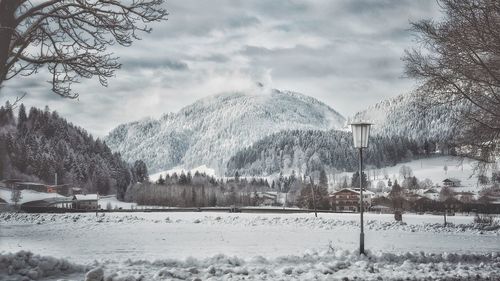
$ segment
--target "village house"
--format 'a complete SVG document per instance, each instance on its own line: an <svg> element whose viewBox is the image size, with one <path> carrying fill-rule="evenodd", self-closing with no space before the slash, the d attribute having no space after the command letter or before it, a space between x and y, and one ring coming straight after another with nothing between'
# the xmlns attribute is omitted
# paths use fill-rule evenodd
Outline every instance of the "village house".
<svg viewBox="0 0 500 281"><path fill-rule="evenodd" d="M278 196L277 192L255 192L257 193L251 195L252 197L256 196L257 201L258 205L263 206L272 206L277 204Z"/></svg>
<svg viewBox="0 0 500 281"><path fill-rule="evenodd" d="M439 201L439 192L432 188L425 190L422 193L423 196L431 200L437 201L438 199Z"/></svg>
<svg viewBox="0 0 500 281"><path fill-rule="evenodd" d="M461 186L461 181L457 179L452 178L448 178L442 181L443 185L443 186L448 187L457 187Z"/></svg>
<svg viewBox="0 0 500 281"><path fill-rule="evenodd" d="M346 188L344 188L330 195L330 203L334 211L345 212L358 212L359 208L360 194L359 189L357 190ZM363 190L363 197L364 207L367 211L371 204L371 200L374 194L373 192Z"/></svg>
<svg viewBox="0 0 500 281"><path fill-rule="evenodd" d="M96 210L99 208L98 203L98 195L96 194L90 194L84 195L78 194L73 196L72 201L72 209L83 210Z"/></svg>
<svg viewBox="0 0 500 281"><path fill-rule="evenodd" d="M457 192L455 193L454 194L455 198L460 201L464 203L469 203L475 200L475 194L471 192Z"/></svg>

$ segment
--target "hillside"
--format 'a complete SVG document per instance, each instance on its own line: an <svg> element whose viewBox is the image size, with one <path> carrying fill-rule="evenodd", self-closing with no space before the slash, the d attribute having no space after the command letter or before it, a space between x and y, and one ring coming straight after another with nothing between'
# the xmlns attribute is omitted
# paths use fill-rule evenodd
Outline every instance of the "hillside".
<svg viewBox="0 0 500 281"><path fill-rule="evenodd" d="M397 180L402 183L404 179L400 173L401 166L405 166L410 168L413 175L420 180L430 179L434 185L441 186L443 180L447 178L460 180L460 187L453 188L454 191L460 191L479 192L484 186L478 182L478 175L476 169L478 161L467 158L448 156L436 156L428 158L415 160L400 163L394 166L388 166L378 170L370 169L366 171L374 188L379 180L386 182L389 177L392 181ZM352 173L346 172L338 175L338 179L346 176L351 179Z"/></svg>
<svg viewBox="0 0 500 281"><path fill-rule="evenodd" d="M370 107L355 114L352 118L355 120L368 120L374 123L373 133L384 136L404 136L416 141L421 142L447 143L460 133L461 129L455 121L460 118L461 110L460 106L452 106L448 104L439 105L433 104L424 105L427 103L419 101L422 97L415 93L407 93L382 101Z"/></svg>
<svg viewBox="0 0 500 281"><path fill-rule="evenodd" d="M345 120L339 113L323 103L313 98L297 93L275 90L268 92L261 88L258 92L246 93L231 93L207 97L183 108L179 112L165 115L158 120L148 119L121 125L111 131L105 140L112 150L121 154L127 162L132 162L138 159L144 160L152 173L170 169L174 167L192 168L204 165L215 170L219 174L223 174L228 160L234 153L275 132L292 129L303 129L326 130L344 127Z"/></svg>
<svg viewBox="0 0 500 281"><path fill-rule="evenodd" d="M226 174L232 177L237 171L241 176L268 175L282 173L289 174L293 171L300 175L312 175L324 170L329 174L334 174L339 172L356 170L358 166L358 153L353 147L351 133L337 130L324 131L314 130L290 130L273 134L236 153L229 161ZM375 136L370 139L370 145L365 154L365 165L379 167L389 166L410 159L422 151L417 144L403 137L389 137Z"/></svg>
<svg viewBox="0 0 500 281"><path fill-rule="evenodd" d="M56 172L58 179L58 184L69 184L83 188L88 192L97 192L101 194L116 193L124 193L131 180L131 176L128 165L124 162L118 154L112 153L108 146L99 139L95 139L83 129L75 126L59 116L57 112L52 112L47 108L43 110L32 107L27 115L24 105L20 105L17 119L13 113L12 108L8 105L0 107L0 179L19 179L27 181L42 182L48 184L54 184Z"/></svg>

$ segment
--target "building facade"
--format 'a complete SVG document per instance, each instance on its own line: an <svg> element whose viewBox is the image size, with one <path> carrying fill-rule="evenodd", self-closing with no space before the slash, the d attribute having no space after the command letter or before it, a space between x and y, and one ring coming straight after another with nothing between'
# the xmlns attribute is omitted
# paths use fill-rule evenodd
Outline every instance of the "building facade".
<svg viewBox="0 0 500 281"><path fill-rule="evenodd" d="M330 203L332 207L332 210L339 212L359 212L360 203L360 192L353 189L348 189L346 188L333 193L330 196ZM364 209L367 211L371 204L371 192L367 191L363 191L364 203Z"/></svg>

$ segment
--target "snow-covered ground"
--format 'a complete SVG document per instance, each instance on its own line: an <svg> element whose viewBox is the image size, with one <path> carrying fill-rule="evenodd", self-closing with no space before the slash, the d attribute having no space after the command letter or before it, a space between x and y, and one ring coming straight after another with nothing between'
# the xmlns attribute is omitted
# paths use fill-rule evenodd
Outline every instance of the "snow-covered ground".
<svg viewBox="0 0 500 281"><path fill-rule="evenodd" d="M18 203L19 204L20 204L31 201L40 200L51 198L64 198L64 196L56 193L51 193L39 192L32 190L22 190L21 193L21 197ZM1 198L7 202L7 203L12 204L11 196L12 192L11 189L6 188L4 187L0 187L0 198Z"/></svg>
<svg viewBox="0 0 500 281"><path fill-rule="evenodd" d="M402 166L410 167L414 176L420 180L429 179L436 185L437 184L441 186L444 179L449 178L457 179L461 181L461 187L454 188L455 191L467 191L476 192L482 188L477 179L477 172L475 172L477 161L471 159L449 156L438 156L434 157L416 160L398 164L394 166L374 170L367 167L366 173L367 173L372 184L375 186L379 180L387 181L383 178L385 173L393 182L396 178L400 184L403 180L403 178L400 174L400 170ZM343 176L352 177L352 173L345 172L335 176L337 180L342 178ZM330 178L330 185L334 184L333 178ZM445 172L445 165L447 169Z"/></svg>
<svg viewBox="0 0 500 281"><path fill-rule="evenodd" d="M359 257L356 252L359 236L358 214L319 214L318 219L312 214L236 214L209 212L196 213L110 213L97 217L94 213L78 214L0 214L0 280L13 280L32 271L37 271L37 276L48 275L42 280L82 280L86 270L97 269L92 273L99 275L101 267L108 280L134 280L141 276L146 280L257 280L342 280L345 276L351 280L356 276L363 280L420 279L465 280L479 276L478 280L498 280L500 269L500 231L479 229L472 225L473 216L456 216L447 218L453 224L443 228L441 216L404 214L404 224L394 223L391 215L367 214L365 224L367 257ZM29 251L43 256L35 257L29 253L18 251ZM131 275L135 279L124 279ZM39 268L42 261L44 270Z"/></svg>

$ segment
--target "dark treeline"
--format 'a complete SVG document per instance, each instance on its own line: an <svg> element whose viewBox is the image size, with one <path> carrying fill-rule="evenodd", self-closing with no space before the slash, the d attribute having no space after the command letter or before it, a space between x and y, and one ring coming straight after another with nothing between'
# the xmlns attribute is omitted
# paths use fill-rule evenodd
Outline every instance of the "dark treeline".
<svg viewBox="0 0 500 281"><path fill-rule="evenodd" d="M292 130L281 132L268 136L249 147L235 154L228 162L226 175L231 176L238 172L242 175L267 175L293 169L302 174L313 174L322 170L352 171L357 169L358 161L358 153L353 147L351 133L342 131ZM426 141L419 146L416 142L404 137L389 137L375 136L370 138L369 148L366 150L364 159L367 166L373 166L379 168L386 166L391 166L403 161L410 160L416 156L430 153L435 150L435 145Z"/></svg>
<svg viewBox="0 0 500 281"><path fill-rule="evenodd" d="M259 200L255 193L273 190L274 184L269 184L265 179L248 179L236 177L232 180L224 181L205 174L196 172L192 176L190 172L186 173L178 174L174 173L165 177L161 176L155 183L146 182L134 184L128 188L125 196L125 200L131 202L135 202L141 205L175 206L178 207L205 207L239 205L252 206L259 205Z"/></svg>
<svg viewBox="0 0 500 281"><path fill-rule="evenodd" d="M0 106L0 179L17 179L54 184L56 172L58 177L58 184L69 184L82 187L88 192L98 192L102 194L117 193L118 197L122 197L130 183L136 181L134 169L129 167L121 158L119 154L114 154L103 141L94 138L83 129L75 126L59 116L57 112L50 112L47 107L43 110L32 107L27 115L24 105L20 104L17 118L15 117L11 105Z"/></svg>
<svg viewBox="0 0 500 281"><path fill-rule="evenodd" d="M197 172L192 175L188 173L174 174L160 177L155 183L146 182L134 184L126 191L125 200L131 202L135 202L141 205L152 205L178 207L196 207L237 206L282 205L284 200L287 206L300 206L312 209L313 192L318 208L328 208L327 200L328 196L326 189L327 183L321 186L314 185L310 179L298 177L293 174L287 177L281 176L270 184L266 179L258 178L240 178L237 173L234 178L227 180L219 179ZM285 198L277 198L279 192ZM322 182L326 181L326 175L323 175ZM263 195L267 192L267 196Z"/></svg>

